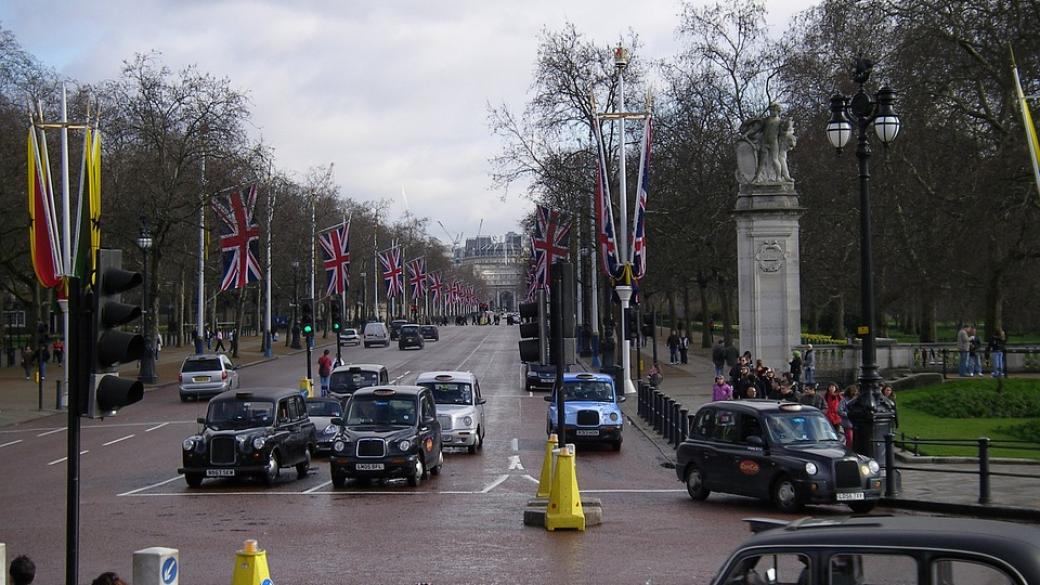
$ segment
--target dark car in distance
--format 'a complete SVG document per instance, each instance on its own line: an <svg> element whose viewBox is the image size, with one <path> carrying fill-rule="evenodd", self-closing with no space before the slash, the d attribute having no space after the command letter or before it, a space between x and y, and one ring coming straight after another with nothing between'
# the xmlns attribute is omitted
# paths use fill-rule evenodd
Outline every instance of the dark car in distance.
<svg viewBox="0 0 1040 585"><path fill-rule="evenodd" d="M179 469L189 487L199 487L205 478L257 477L269 485L276 481L282 467L295 467L300 480L307 475L311 462L311 452L316 442L315 425L310 420L305 402L298 389L255 389L225 393L210 400L206 417L197 419L202 428L200 432L185 439L182 444L183 467Z"/></svg>
<svg viewBox="0 0 1040 585"><path fill-rule="evenodd" d="M437 327L433 325L421 325L420 328L420 333L424 340L439 341L439 331Z"/></svg>
<svg viewBox="0 0 1040 585"><path fill-rule="evenodd" d="M400 319L396 319L391 321L389 325L390 331L390 340L397 340L399 336L400 328L409 322L406 320Z"/></svg>
<svg viewBox="0 0 1040 585"><path fill-rule="evenodd" d="M783 512L794 512L806 504L846 504L857 514L871 511L881 495L882 476L878 462L849 450L820 410L805 405L767 400L737 400L712 402L702 406L695 415L689 437L678 447L676 471L679 480L685 482L690 498L704 501L712 491L769 499Z"/></svg>
<svg viewBox="0 0 1040 585"><path fill-rule="evenodd" d="M340 425L340 432L334 440L330 460L331 479L335 487L343 487L349 478L364 483L374 479L405 478L410 486L417 486L431 474L438 475L444 462L441 441L441 429L432 392L429 388L414 386L378 386L358 390L353 395L344 418L333 420L333 424Z"/></svg>
<svg viewBox="0 0 1040 585"><path fill-rule="evenodd" d="M525 374L524 376L525 380L524 391L541 390L551 391L555 381L556 369L556 365L545 365L536 363L524 364Z"/></svg>
<svg viewBox="0 0 1040 585"><path fill-rule="evenodd" d="M415 324L406 324L401 326L398 332L398 346L400 350L416 347L423 350L425 343L423 337L420 332L419 326Z"/></svg>
<svg viewBox="0 0 1040 585"><path fill-rule="evenodd" d="M918 516L861 516L857 517L804 518L790 522L765 519L747 519L754 534L731 554L710 585L753 584L844 585L873 584L928 585L1021 585L1040 583L1040 529L1032 525L979 519Z"/></svg>

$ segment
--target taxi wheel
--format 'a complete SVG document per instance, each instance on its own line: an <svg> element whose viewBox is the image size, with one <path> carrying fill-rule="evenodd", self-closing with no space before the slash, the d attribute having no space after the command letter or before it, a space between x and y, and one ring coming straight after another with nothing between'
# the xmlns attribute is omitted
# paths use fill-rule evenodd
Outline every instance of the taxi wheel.
<svg viewBox="0 0 1040 585"><path fill-rule="evenodd" d="M265 484L270 485L276 481L280 472L280 461L276 451L271 451L264 472L263 479Z"/></svg>
<svg viewBox="0 0 1040 585"><path fill-rule="evenodd" d="M339 475L332 475L331 478L333 486L337 488L341 488L345 486L346 482L346 477Z"/></svg>
<svg viewBox="0 0 1040 585"><path fill-rule="evenodd" d="M772 493L772 499L777 508L782 512L791 513L796 512L801 509L802 504L799 498L794 484L792 480L786 476L782 476L774 482Z"/></svg>
<svg viewBox="0 0 1040 585"><path fill-rule="evenodd" d="M306 449L304 461L297 464L296 468L298 479L304 479L308 475L310 466L312 461L310 449Z"/></svg>
<svg viewBox="0 0 1040 585"><path fill-rule="evenodd" d="M413 473L407 477L407 482L410 487L418 487L427 474L421 458L417 458L413 472Z"/></svg>
<svg viewBox="0 0 1040 585"><path fill-rule="evenodd" d="M704 487L704 481L703 472L695 465L691 464L688 468L686 474L686 482L687 490L691 498L696 501L701 501L706 499L711 492Z"/></svg>
<svg viewBox="0 0 1040 585"><path fill-rule="evenodd" d="M184 477L187 485L191 488L197 488L201 486L203 481L203 475L198 473L185 473Z"/></svg>
<svg viewBox="0 0 1040 585"><path fill-rule="evenodd" d="M444 462L443 451L438 456L438 462L436 466L430 469L430 474L435 475L440 475L441 471Z"/></svg>
<svg viewBox="0 0 1040 585"><path fill-rule="evenodd" d="M483 449L484 438L484 434L485 434L482 428L478 428L478 436L477 447L478 451Z"/></svg>
<svg viewBox="0 0 1040 585"><path fill-rule="evenodd" d="M875 507L877 501L860 501L858 502L849 502L848 505L853 512L857 514L867 514L871 512Z"/></svg>
<svg viewBox="0 0 1040 585"><path fill-rule="evenodd" d="M611 442L611 447L613 451L617 452L621 450L622 445L622 441L623 440L619 439L618 440Z"/></svg>

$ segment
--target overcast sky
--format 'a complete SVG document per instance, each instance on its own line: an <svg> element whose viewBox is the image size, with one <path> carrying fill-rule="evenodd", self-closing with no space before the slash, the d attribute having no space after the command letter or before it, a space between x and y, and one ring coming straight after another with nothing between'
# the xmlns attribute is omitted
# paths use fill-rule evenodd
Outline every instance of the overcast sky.
<svg viewBox="0 0 1040 585"><path fill-rule="evenodd" d="M533 206L519 185L508 193L492 189L488 159L500 150L487 125L487 104L505 103L519 113L527 100L540 32L546 27L557 30L570 21L588 38L607 47L630 28L642 38L644 58L666 58L678 52L675 30L682 4L677 0L642 0L636 3L607 0L440 1L411 0L331 1L111 0L95 1L3 0L0 4L0 25L13 31L24 48L61 73L86 83L116 78L123 62L135 53L159 50L164 63L176 69L191 63L216 76L228 77L235 87L251 95L254 132L274 148L278 167L301 178L310 167L335 163L335 177L343 193L358 200L392 199L392 214L401 214L407 201L412 213L431 218L430 234L448 240L434 220L441 220L451 233L474 237L483 218L483 234L498 235L517 228L517 219ZM769 22L775 34L783 30L790 16L816 2L810 0L768 0Z"/></svg>

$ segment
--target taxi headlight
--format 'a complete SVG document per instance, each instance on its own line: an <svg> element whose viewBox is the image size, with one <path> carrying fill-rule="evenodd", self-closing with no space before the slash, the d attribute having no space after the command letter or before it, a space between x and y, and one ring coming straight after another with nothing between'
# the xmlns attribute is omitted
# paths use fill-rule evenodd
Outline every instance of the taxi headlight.
<svg viewBox="0 0 1040 585"><path fill-rule="evenodd" d="M401 451L405 451L409 450L412 444L410 440L406 439L402 440L398 443L398 449Z"/></svg>
<svg viewBox="0 0 1040 585"><path fill-rule="evenodd" d="M609 415L609 420L612 422L617 422L619 419L619 414L615 412L611 412Z"/></svg>
<svg viewBox="0 0 1040 585"><path fill-rule="evenodd" d="M874 460L872 459L867 462L867 467L870 474L875 475L880 472L880 465Z"/></svg>
<svg viewBox="0 0 1040 585"><path fill-rule="evenodd" d="M252 439L252 445L254 449L259 450L263 449L266 441L264 437L259 436Z"/></svg>
<svg viewBox="0 0 1040 585"><path fill-rule="evenodd" d="M811 462L806 462L804 467L807 474L811 476L818 474L818 468L815 463Z"/></svg>
<svg viewBox="0 0 1040 585"><path fill-rule="evenodd" d="M333 446L333 450L337 452L342 452L346 449L346 445L343 441L339 440L335 442Z"/></svg>
<svg viewBox="0 0 1040 585"><path fill-rule="evenodd" d="M466 416L462 418L463 426L467 427L471 427L473 423L473 418L470 416Z"/></svg>
<svg viewBox="0 0 1040 585"><path fill-rule="evenodd" d="M182 442L182 447L184 451L190 451L194 448L195 442L193 438L187 438Z"/></svg>
<svg viewBox="0 0 1040 585"><path fill-rule="evenodd" d="M336 433L337 429L335 425L330 424L328 425L327 425L323 431L323 434L328 435L332 435Z"/></svg>

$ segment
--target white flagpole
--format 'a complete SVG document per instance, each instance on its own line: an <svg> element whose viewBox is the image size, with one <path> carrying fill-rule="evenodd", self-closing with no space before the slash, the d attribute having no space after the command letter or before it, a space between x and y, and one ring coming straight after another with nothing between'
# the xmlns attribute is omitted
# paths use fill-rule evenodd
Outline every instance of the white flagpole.
<svg viewBox="0 0 1040 585"><path fill-rule="evenodd" d="M72 275L71 239L69 174L68 163L68 129L64 124L60 131L61 143L62 173L62 199L63 221L62 225L63 253L63 274L67 277ZM70 317L68 311L68 299L59 302L63 317L63 336L66 355L69 355L70 345ZM65 84L63 82L62 93L62 123L68 123L67 106L67 93ZM67 397L69 387L69 367L63 367L63 385Z"/></svg>
<svg viewBox="0 0 1040 585"><path fill-rule="evenodd" d="M626 134L624 79L624 70L627 65L628 51L619 46L615 52L615 63L618 69L619 86L618 99L619 127L619 169L620 189L619 198L620 226L619 232L620 244L618 251L619 259L624 267L621 284L616 287L621 303L622 311L619 328L622 342L622 364L624 375L624 390L626 394L634 394L636 391L631 379L631 345L627 335L625 318L631 296L629 254L627 242L628 236L626 168L625 152Z"/></svg>
<svg viewBox="0 0 1040 585"><path fill-rule="evenodd" d="M376 321L379 321L379 287L378 282L380 279L382 272L378 257L378 248L376 230L375 226L378 224L378 216L373 228L373 247L374 253L373 276L373 293L374 303L373 308Z"/></svg>
<svg viewBox="0 0 1040 585"><path fill-rule="evenodd" d="M309 285L310 303L312 314L312 319L317 320L317 314L315 310L315 242L316 235L315 232L315 193L312 192L310 198L311 225L310 244L310 256L309 269L310 281ZM312 334L309 338L308 342L313 349L314 343L315 335Z"/></svg>
<svg viewBox="0 0 1040 585"><path fill-rule="evenodd" d="M268 199L266 241L265 276L265 302L264 325L263 341L264 347L264 356L268 358L273 357L272 326L272 238L271 229L273 221L273 215L274 197L273 190L268 184Z"/></svg>
<svg viewBox="0 0 1040 585"><path fill-rule="evenodd" d="M204 332L205 291L204 286L205 279L204 275L205 263L205 213L206 191L206 157L203 152L201 164L202 191L200 195L200 200L198 226L198 281L196 323L196 336L197 340L203 340ZM204 347L203 343L193 340L197 352L201 353Z"/></svg>

